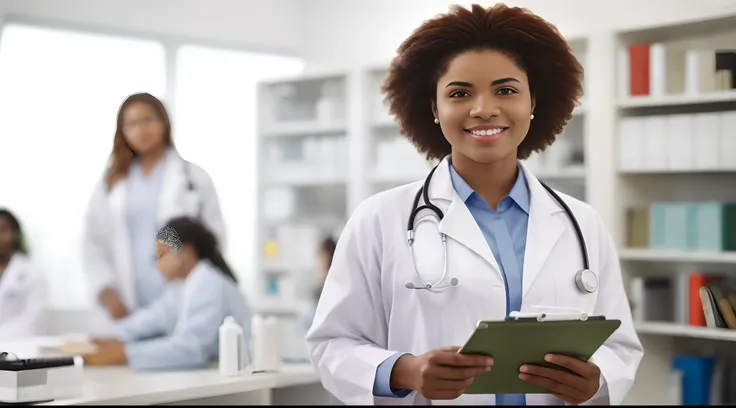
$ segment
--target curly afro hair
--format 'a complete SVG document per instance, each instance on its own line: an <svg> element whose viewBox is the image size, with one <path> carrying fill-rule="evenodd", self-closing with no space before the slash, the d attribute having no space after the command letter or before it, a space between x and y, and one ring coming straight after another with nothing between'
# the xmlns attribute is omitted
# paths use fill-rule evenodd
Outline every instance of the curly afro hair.
<svg viewBox="0 0 736 408"><path fill-rule="evenodd" d="M457 5L450 7L450 12L424 22L400 46L389 68L388 75L382 87L390 113L396 117L402 133L429 159L440 159L451 153L451 146L435 123L430 102L436 100L436 84L453 58L462 52L486 49L496 50L510 56L527 75L531 92L536 101L535 116L528 133L518 149L517 157L524 160L534 151L542 151L552 143L570 119L582 93L583 68L573 54L567 42L553 25L525 9L500 4L487 8L475 4L469 9Z"/></svg>

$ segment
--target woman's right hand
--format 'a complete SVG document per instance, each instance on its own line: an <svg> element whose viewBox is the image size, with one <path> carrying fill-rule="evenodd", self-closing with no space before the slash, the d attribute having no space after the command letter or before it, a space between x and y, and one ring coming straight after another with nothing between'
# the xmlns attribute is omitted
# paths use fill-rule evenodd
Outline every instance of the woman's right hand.
<svg viewBox="0 0 736 408"><path fill-rule="evenodd" d="M118 320L128 315L128 312L121 298L116 290L109 288L104 288L100 294L100 300L102 304L107 310L113 318L113 319Z"/></svg>
<svg viewBox="0 0 736 408"><path fill-rule="evenodd" d="M478 355L466 355L458 353L459 347L453 346L434 350L418 356L408 354L401 357L395 363L391 377L391 389L408 389L419 392L423 397L432 400L450 400L458 398L472 382L475 376L490 370L494 360L489 357Z"/></svg>

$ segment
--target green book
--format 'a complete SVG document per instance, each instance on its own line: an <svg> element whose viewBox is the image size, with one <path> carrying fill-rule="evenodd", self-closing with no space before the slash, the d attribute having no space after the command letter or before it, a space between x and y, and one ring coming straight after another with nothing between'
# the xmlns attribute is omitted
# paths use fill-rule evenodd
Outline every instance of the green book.
<svg viewBox="0 0 736 408"><path fill-rule="evenodd" d="M495 360L491 370L475 377L473 383L465 390L464 394L515 394L519 393L532 394L551 393L547 389L531 384L519 379L520 367L525 364L529 364L564 369L546 362L543 357L548 354L558 354L573 357L586 362L615 331L621 324L621 320L607 320L603 318L591 318L585 321L575 320L541 321L523 319L515 321L481 321L467 341L458 352L462 354L478 354L492 357Z"/></svg>

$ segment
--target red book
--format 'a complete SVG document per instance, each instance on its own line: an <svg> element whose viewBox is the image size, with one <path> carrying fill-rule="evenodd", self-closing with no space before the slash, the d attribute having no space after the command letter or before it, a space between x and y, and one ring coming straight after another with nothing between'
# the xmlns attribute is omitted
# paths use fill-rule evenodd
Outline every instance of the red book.
<svg viewBox="0 0 736 408"><path fill-rule="evenodd" d="M722 281L720 277L699 273L692 273L689 277L689 324L692 326L696 326L707 327L699 291L701 287Z"/></svg>
<svg viewBox="0 0 736 408"><path fill-rule="evenodd" d="M630 78L630 96L636 96L649 95L650 91L650 44L637 44L629 46Z"/></svg>

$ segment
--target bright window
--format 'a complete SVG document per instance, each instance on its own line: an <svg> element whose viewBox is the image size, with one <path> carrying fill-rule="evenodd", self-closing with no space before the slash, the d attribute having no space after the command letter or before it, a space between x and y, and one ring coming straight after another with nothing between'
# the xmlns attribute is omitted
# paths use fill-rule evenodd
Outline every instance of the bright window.
<svg viewBox="0 0 736 408"><path fill-rule="evenodd" d="M143 91L162 97L165 90L165 51L158 42L12 24L8 24L0 36L0 206L7 206L20 218L25 228L33 260L41 266L48 276L51 306L55 308L78 308L90 305L81 263L81 237L84 214L93 186L101 176L112 145L117 108L128 94Z"/></svg>
<svg viewBox="0 0 736 408"><path fill-rule="evenodd" d="M175 101L174 132L175 144L183 157L200 165L210 174L216 186L227 227L228 241L225 249L227 258L238 275L242 287L249 292L253 285L256 254L257 180L256 146L257 130L257 83L264 79L300 74L305 66L302 60L290 57L249 53L193 46L184 46L179 49L176 68L177 74Z"/></svg>

